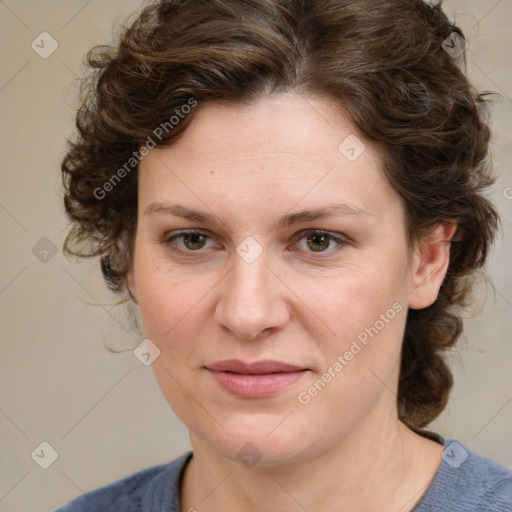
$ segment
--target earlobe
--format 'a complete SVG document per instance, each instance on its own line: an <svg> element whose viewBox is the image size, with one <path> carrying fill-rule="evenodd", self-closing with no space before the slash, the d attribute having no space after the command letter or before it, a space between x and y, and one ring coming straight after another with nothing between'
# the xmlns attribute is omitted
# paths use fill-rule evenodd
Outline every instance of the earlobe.
<svg viewBox="0 0 512 512"><path fill-rule="evenodd" d="M437 298L442 284L449 266L450 256L450 241L454 235L456 230L456 224L447 222L437 226L428 238L418 243L415 252L411 269L411 289L408 295L408 306L412 309L423 309L433 304Z"/></svg>

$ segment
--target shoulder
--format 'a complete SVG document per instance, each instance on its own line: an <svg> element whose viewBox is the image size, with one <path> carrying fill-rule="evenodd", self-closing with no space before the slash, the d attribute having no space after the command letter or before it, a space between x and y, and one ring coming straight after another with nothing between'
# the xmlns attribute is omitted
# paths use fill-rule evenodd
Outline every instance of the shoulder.
<svg viewBox="0 0 512 512"><path fill-rule="evenodd" d="M83 494L62 507L58 508L55 512L89 512L93 510L100 510L104 512L116 511L131 512L139 512L164 510L170 512L180 512L177 507L179 499L179 480L183 469L193 453L189 452L169 463L148 468L94 490Z"/></svg>
<svg viewBox="0 0 512 512"><path fill-rule="evenodd" d="M429 489L414 511L419 512L450 510L450 512L468 512L472 511L485 512L512 512L512 470L508 469L489 459L475 453L456 440L447 438L441 464Z"/></svg>

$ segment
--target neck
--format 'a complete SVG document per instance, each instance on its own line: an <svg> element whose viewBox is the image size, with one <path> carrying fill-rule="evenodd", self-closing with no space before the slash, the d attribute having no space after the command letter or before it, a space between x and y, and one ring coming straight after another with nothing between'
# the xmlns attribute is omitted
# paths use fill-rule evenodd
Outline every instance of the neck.
<svg viewBox="0 0 512 512"><path fill-rule="evenodd" d="M384 502L387 510L409 511L418 503L430 484L441 461L442 446L416 434L399 422L396 415L391 415L384 423L371 418L353 430L331 449L314 454L300 460L281 465L249 468L222 455L202 439L191 433L191 439L194 455L185 471L181 488L182 511L197 510L202 512L246 510L258 510L288 512L304 509L310 512L325 510L351 511L355 510L376 511L382 512Z"/></svg>

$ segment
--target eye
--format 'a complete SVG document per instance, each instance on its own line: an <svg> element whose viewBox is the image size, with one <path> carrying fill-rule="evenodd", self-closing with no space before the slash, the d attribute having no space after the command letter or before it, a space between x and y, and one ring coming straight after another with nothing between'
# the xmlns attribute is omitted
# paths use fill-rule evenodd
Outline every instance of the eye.
<svg viewBox="0 0 512 512"><path fill-rule="evenodd" d="M307 252L320 253L332 252L337 247L348 243L347 241L328 232L315 230L308 231L299 233L298 236L302 235L299 239L299 250L303 250ZM334 243L334 249L332 246Z"/></svg>
<svg viewBox="0 0 512 512"><path fill-rule="evenodd" d="M332 234L328 232L318 230L300 231L295 237L296 242L287 249L321 254L333 252L339 246L346 245L348 241ZM201 231L195 230L172 232L164 236L159 243L165 246L173 252L184 253L191 253L195 252L200 253L202 249L212 248L207 243L212 240L209 235Z"/></svg>
<svg viewBox="0 0 512 512"><path fill-rule="evenodd" d="M202 232L194 230L183 231L172 234L172 233L165 236L160 243L164 245L173 251L192 252L196 252L204 249L210 237L206 234ZM181 247L176 241L181 239L182 243Z"/></svg>

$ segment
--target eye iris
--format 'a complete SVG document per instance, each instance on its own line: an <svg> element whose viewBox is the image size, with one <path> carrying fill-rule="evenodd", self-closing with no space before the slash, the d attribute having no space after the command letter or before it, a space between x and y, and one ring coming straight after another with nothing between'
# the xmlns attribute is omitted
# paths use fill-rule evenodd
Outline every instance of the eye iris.
<svg viewBox="0 0 512 512"><path fill-rule="evenodd" d="M327 249L329 246L329 236L324 234L313 234L309 236L308 235L307 241L309 248L313 250L315 252L320 252L323 250ZM320 250L319 251L315 249L314 250L314 246L320 246ZM311 240L315 240L314 241L311 245L310 242Z"/></svg>
<svg viewBox="0 0 512 512"><path fill-rule="evenodd" d="M183 235L183 239L186 247L189 249L194 250L201 249L204 245L206 241L206 236L201 234L195 233L189 233Z"/></svg>

